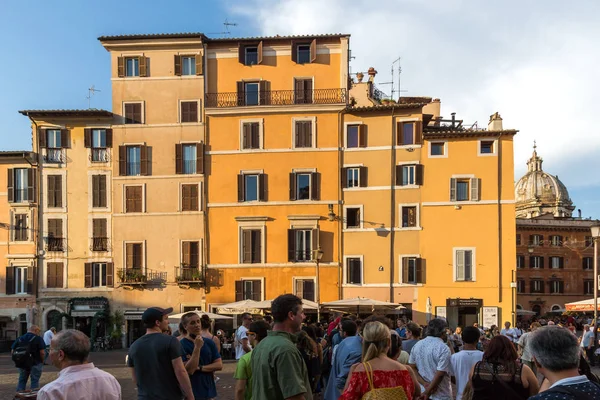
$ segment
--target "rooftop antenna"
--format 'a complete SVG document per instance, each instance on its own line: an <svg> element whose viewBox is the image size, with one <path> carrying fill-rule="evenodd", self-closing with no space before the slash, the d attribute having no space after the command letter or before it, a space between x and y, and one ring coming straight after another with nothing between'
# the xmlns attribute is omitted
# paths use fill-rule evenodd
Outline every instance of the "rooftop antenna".
<svg viewBox="0 0 600 400"><path fill-rule="evenodd" d="M391 98L395 100L395 94L397 94L399 99L402 92L407 92L407 90L402 90L400 86L400 79L402 71L400 61L401 63L401 57L399 57L391 63L391 81L379 83L379 85L384 85L391 84ZM399 88L395 89L394 75L395 69L394 64L398 64L397 70L398 78L398 87Z"/></svg>
<svg viewBox="0 0 600 400"><path fill-rule="evenodd" d="M227 17L223 23L224 27L224 31L220 32L213 32L208 34L219 35L231 35L231 32L229 28L231 26L237 27L238 25L237 23L233 22L229 22Z"/></svg>
<svg viewBox="0 0 600 400"><path fill-rule="evenodd" d="M86 97L86 98L88 101L88 109L91 109L91 99L95 94L97 92L101 92L101 90L97 89L95 89L95 85L93 85L89 88L88 89L88 94Z"/></svg>

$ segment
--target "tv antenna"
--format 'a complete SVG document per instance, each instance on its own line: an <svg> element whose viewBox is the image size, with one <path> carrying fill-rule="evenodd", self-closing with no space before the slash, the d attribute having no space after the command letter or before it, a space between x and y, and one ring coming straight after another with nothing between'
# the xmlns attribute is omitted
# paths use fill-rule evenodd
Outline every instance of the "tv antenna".
<svg viewBox="0 0 600 400"><path fill-rule="evenodd" d="M233 22L229 22L228 19L225 19L224 23L223 21L224 31L220 32L216 32L210 33L208 34L221 35L231 35L231 31L230 31L229 27L237 27L238 25L237 23Z"/></svg>
<svg viewBox="0 0 600 400"><path fill-rule="evenodd" d="M86 97L86 98L88 101L88 109L91 109L91 100L93 96L94 96L96 92L101 92L101 90L97 89L95 89L95 85L93 85L89 88L88 89L88 94Z"/></svg>
<svg viewBox="0 0 600 400"><path fill-rule="evenodd" d="M398 98L400 97L402 92L407 92L407 90L401 89L400 82L401 74L402 70L401 65L401 57L399 57L391 63L391 81L379 83L379 85L384 85L391 84L391 98L395 100L395 95L396 93ZM395 72L397 72L398 85L397 89L395 88L394 75ZM397 70L395 70L395 66L397 63Z"/></svg>

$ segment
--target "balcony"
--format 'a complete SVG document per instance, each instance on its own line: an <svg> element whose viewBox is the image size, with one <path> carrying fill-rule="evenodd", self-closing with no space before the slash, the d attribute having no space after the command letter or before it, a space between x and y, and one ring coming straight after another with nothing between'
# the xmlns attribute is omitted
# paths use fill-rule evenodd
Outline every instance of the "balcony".
<svg viewBox="0 0 600 400"><path fill-rule="evenodd" d="M132 268L124 269L122 268L117 270L117 274L120 280L122 285L162 285L166 282L167 278L167 272L161 272L155 271L148 269L136 268Z"/></svg>
<svg viewBox="0 0 600 400"><path fill-rule="evenodd" d="M92 240L92 244L90 247L91 251L98 252L104 252L108 251L110 247L109 238L105 237L93 237Z"/></svg>
<svg viewBox="0 0 600 400"><path fill-rule="evenodd" d="M346 104L347 100L347 91L344 87L335 89L295 90L282 90L259 92L250 92L240 93L236 92L218 93L206 93L206 108L224 108L254 106L282 106L295 105L318 104Z"/></svg>
<svg viewBox="0 0 600 400"><path fill-rule="evenodd" d="M89 157L90 161L94 163L103 163L110 162L111 160L110 153L108 149L102 148L91 148L91 153Z"/></svg>
<svg viewBox="0 0 600 400"><path fill-rule="evenodd" d="M290 257L290 261L295 262L314 262L313 255L313 251L309 249L310 250L299 250L291 251L289 255Z"/></svg>
<svg viewBox="0 0 600 400"><path fill-rule="evenodd" d="M205 280L204 274L202 269L197 267L191 267L183 265L181 266L175 266L175 273L176 281L181 284L203 284Z"/></svg>
<svg viewBox="0 0 600 400"><path fill-rule="evenodd" d="M52 237L48 237L47 240L46 250L52 252L60 252L64 251L64 239L62 238Z"/></svg>
<svg viewBox="0 0 600 400"><path fill-rule="evenodd" d="M64 163L66 159L63 149L59 148L48 148L47 150L46 148L46 153L44 156L44 162L49 163Z"/></svg>

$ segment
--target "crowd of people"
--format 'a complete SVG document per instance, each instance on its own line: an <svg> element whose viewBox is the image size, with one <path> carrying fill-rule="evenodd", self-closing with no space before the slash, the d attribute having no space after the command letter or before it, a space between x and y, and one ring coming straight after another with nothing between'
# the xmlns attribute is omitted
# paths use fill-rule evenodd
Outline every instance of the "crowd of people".
<svg viewBox="0 0 600 400"><path fill-rule="evenodd" d="M242 324L235 331L233 343L236 361L234 395L236 400L302 400L349 400L387 398L414 400L527 399L600 399L600 382L590 369L595 363L593 322L567 317L554 320L535 320L512 327L509 321L502 327L480 328L477 323L452 330L444 319L433 319L424 327L404 318L397 319L396 324L384 316L372 315L362 320L355 316L336 313L326 322L306 323L301 298L286 293L273 300L269 317L255 319L249 312L241 315ZM189 399L204 400L217 398L216 372L223 370L221 355L222 335L213 335L213 323L207 315L189 312L182 315L176 335L170 333L168 316L173 310L151 306L141 316L147 333L131 344L126 362L140 399ZM32 390L38 388L43 364L48 360L60 370L59 377L39 390L37 399L121 399L121 387L113 376L95 367L89 360L90 339L77 329L58 332L52 327L41 336L39 327L33 326L13 344L13 359L19 370L18 391L24 389L30 377ZM576 329L580 321L583 333L578 335Z"/></svg>

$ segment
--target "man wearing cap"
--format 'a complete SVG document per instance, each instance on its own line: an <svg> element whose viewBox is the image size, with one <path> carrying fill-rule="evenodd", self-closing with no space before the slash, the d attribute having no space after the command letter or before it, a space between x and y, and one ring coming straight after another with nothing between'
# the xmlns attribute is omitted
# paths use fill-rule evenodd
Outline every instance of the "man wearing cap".
<svg viewBox="0 0 600 400"><path fill-rule="evenodd" d="M180 342L174 337L161 334L168 329L168 315L174 310L171 308L165 309L158 307L150 307L142 314L142 321L146 329L146 334L135 341L129 349L128 360L128 365L131 369L132 378L138 389L138 400L160 399L179 400L183 398L187 400L193 400L194 398L189 376L183 364Z"/></svg>

